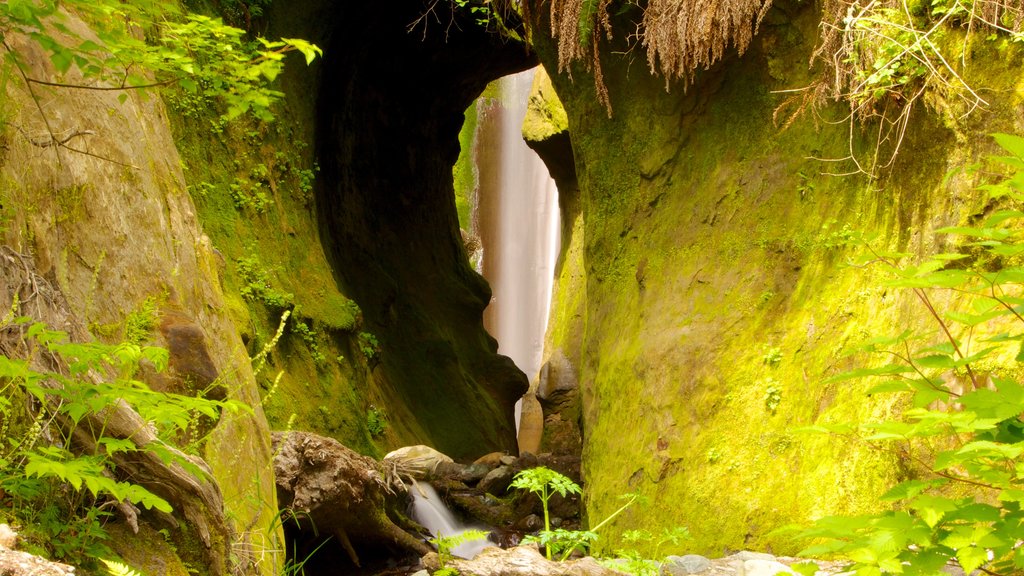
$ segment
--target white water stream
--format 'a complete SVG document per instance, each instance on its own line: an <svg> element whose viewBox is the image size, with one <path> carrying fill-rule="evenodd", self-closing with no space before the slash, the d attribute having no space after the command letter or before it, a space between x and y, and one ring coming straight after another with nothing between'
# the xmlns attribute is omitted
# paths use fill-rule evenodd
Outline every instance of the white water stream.
<svg viewBox="0 0 1024 576"><path fill-rule="evenodd" d="M413 496L413 515L416 521L429 530L435 538L457 536L470 529L489 530L485 527L466 525L459 521L446 506L432 486L424 482L415 484L409 489ZM487 546L494 545L484 538L463 543L453 548L452 554L462 558L471 559Z"/></svg>
<svg viewBox="0 0 1024 576"><path fill-rule="evenodd" d="M560 216L556 186L543 162L524 142L521 131L534 74L534 69L499 79L499 102L480 101L476 159L480 180L476 226L483 245L482 273L492 287L493 297L484 317L485 326L499 343L499 353L510 357L532 382L537 376L541 367L555 265L560 248ZM518 429L520 412L517 408L516 423Z"/></svg>

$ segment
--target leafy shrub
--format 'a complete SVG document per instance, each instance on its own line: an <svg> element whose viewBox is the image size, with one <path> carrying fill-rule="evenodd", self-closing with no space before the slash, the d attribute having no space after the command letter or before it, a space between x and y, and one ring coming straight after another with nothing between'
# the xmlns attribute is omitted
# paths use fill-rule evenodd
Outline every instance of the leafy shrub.
<svg viewBox="0 0 1024 576"><path fill-rule="evenodd" d="M850 559L858 576L885 574L933 574L952 561L969 573L978 570L991 575L1019 573L1024 569L1024 549L1018 545L1024 537L1024 458L1024 386L1008 375L1019 373L1019 362L1024 361L1024 268L1018 264L1024 252L1021 222L1024 212L1016 208L1024 202L1024 138L996 134L996 142L1011 155L994 158L996 165L1010 168L1007 177L995 184L983 186L991 204L1003 203L1011 208L994 210L975 225L943 228L936 232L960 238L964 243L960 251L938 254L913 267L899 265L909 255L884 253L869 249L866 259L888 266L895 275L887 285L911 290L937 325L935 334L915 334L909 331L891 337L875 337L849 352L884 357L882 364L856 369L831 378L833 382L870 377L878 382L869 392L905 394L909 404L902 420L818 426L813 430L856 436L897 453L920 468L918 477L898 484L881 497L895 506L891 511L859 517L827 517L799 533L820 542L803 551L803 555L839 554ZM930 292L935 290L954 290L967 301L963 309L940 312Z"/></svg>
<svg viewBox="0 0 1024 576"><path fill-rule="evenodd" d="M43 324L9 316L0 323L4 330L22 330L30 351L29 358L18 359L0 355L0 414L7 443L0 447L0 492L8 509L28 528L22 532L32 547L54 558L81 564L85 558L107 555L103 520L108 514L104 501L123 501L165 513L173 511L169 503L140 484L118 479L113 457L122 453L153 452L166 461L199 472L195 465L179 452L169 448L170 439L188 430L200 415L217 419L222 409L241 410L245 405L232 401L225 402L151 391L146 385L131 378L141 362L162 370L167 367L167 350L130 344L69 343L66 333L47 329ZM133 439L109 436L95 426L124 403L130 405L156 432L160 440L139 446ZM69 448L82 445L78 433L94 438L95 450L79 454ZM12 401L25 396L32 398L34 403ZM54 366L39 370L38 365Z"/></svg>

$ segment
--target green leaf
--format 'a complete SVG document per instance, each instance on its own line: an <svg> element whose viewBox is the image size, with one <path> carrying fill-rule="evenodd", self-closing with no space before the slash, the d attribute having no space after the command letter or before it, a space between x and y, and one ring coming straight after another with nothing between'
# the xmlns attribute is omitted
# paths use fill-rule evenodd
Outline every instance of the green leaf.
<svg viewBox="0 0 1024 576"><path fill-rule="evenodd" d="M1014 135L1002 133L993 133L992 136L998 145L1008 152L1021 159L1024 159L1024 138Z"/></svg>
<svg viewBox="0 0 1024 576"><path fill-rule="evenodd" d="M934 528L942 519L946 513L957 509L957 503L950 499L938 496L920 495L911 503L910 508L916 510L918 514L921 518L929 527Z"/></svg>
<svg viewBox="0 0 1024 576"><path fill-rule="evenodd" d="M882 495L880 499L884 501L893 501L912 498L930 489L942 486L950 482L945 479L938 479L936 480L913 480L901 482Z"/></svg>
<svg viewBox="0 0 1024 576"><path fill-rule="evenodd" d="M988 561L987 551L985 549L973 547L967 547L957 550L956 557L964 571L969 574L984 564Z"/></svg>
<svg viewBox="0 0 1024 576"><path fill-rule="evenodd" d="M904 364L889 364L871 368L860 368L844 372L825 379L824 383L832 383L852 379L884 375L902 374L915 372L914 367Z"/></svg>

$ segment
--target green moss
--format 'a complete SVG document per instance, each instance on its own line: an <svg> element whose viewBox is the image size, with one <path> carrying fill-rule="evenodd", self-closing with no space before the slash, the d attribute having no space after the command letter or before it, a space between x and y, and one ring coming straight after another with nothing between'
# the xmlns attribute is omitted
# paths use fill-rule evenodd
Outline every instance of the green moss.
<svg viewBox="0 0 1024 576"><path fill-rule="evenodd" d="M378 399L368 377L369 367L354 340L363 320L358 306L339 289L320 242L313 192L317 170L310 147L313 117L303 108L314 104L303 96L309 88L289 86L289 105L274 111L279 119L270 125L244 119L225 124L209 103L171 97L171 121L185 168L187 181L202 227L221 258L222 285L226 308L243 338L250 356L261 350L276 332L283 309L293 309L292 326L302 325L305 329L288 330L270 356L267 367L256 376L268 421L273 429L292 427L332 436L354 450L371 455L379 452L364 424L367 406ZM251 193L257 185L267 202L239 202L239 182L247 182Z"/></svg>
<svg viewBox="0 0 1024 576"><path fill-rule="evenodd" d="M477 112L476 102L465 111L463 125L459 135L460 149L460 155L453 169L456 208L458 215L459 226L465 230L471 230L472 225L471 218L472 204L478 185L478 176L476 168L474 149L476 140Z"/></svg>
<svg viewBox="0 0 1024 576"><path fill-rule="evenodd" d="M797 46L774 40L774 69L756 47L747 56L700 75L697 86L665 93L663 82L638 73L624 60L605 53L605 77L615 109L611 120L604 115L578 69L571 84L563 75L553 79L568 112L582 195L581 224L573 224L572 242L584 242L581 253L567 252L557 286L548 346L573 342L572 329L582 330L578 368L583 389L585 441L583 465L588 518L599 521L620 506L618 495L636 490L652 498L652 508L634 507L602 531L602 545L613 551L625 529L687 527L695 537L686 550L719 555L724 548L796 552L796 544L769 533L781 525L826 515L878 509L877 496L908 473L895 457L834 436L794 434L792 429L814 423L878 420L900 411L898 399L866 396L867 383L824 384L825 379L858 361L841 356L845 346L869 336L932 327L911 299L884 288L885 270L845 266L858 255L857 233L874 236L877 248L924 253L935 249L926 233L976 205L968 182L944 182L947 169L973 161L984 148L985 132L1010 129L1007 103L985 113L985 122L953 134L943 116L918 109L893 171L883 180L825 175L850 170L850 163L824 163L811 158L840 158L872 151L875 126L849 135L845 109L821 107L816 118L803 117L781 131L771 117L784 98L770 90L807 84L807 70L798 65L779 71L778 62L805 62L809 45ZM1016 88L1019 74L1007 58L1006 68L991 66L993 94L1004 80ZM554 47L539 46L544 63L554 63ZM813 31L812 17L792 25ZM761 34L785 36L790 25Z"/></svg>

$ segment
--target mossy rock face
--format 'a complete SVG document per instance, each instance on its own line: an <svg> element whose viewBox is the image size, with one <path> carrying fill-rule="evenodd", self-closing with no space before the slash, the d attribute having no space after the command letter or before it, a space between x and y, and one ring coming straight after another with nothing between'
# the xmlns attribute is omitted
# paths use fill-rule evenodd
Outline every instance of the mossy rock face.
<svg viewBox="0 0 1024 576"><path fill-rule="evenodd" d="M380 455L400 445L428 443L456 457L471 457L498 449L515 449L511 404L525 386L523 376L508 360L496 354L496 345L483 329L480 313L491 297L484 281L469 268L459 235L452 179L464 110L491 78L528 65L532 58L522 46L505 45L466 22L446 35L442 29L409 33L406 28L422 14L418 2L343 6L320 0L273 5L266 12L270 36L306 38L324 47L325 55L309 70L290 66L282 76L285 99L273 124L219 121L215 107L173 98L174 122L200 219L223 259L223 284L232 315L252 357L272 341L284 309L292 313L257 379L271 426L312 431L331 437L364 454Z"/></svg>
<svg viewBox="0 0 1024 576"><path fill-rule="evenodd" d="M848 171L850 165L816 160L870 154L877 125L849 130L846 106L824 106L780 129L772 117L786 97L776 91L807 85L813 79L806 66L819 24L814 9L791 9L768 18L745 57L729 57L686 88L648 75L616 45L601 52L604 75L614 109L610 119L595 97L591 78L581 69L552 78L567 111L580 193L580 209L563 228L573 230L558 279L547 344L572 361L581 381L584 433L583 469L590 523L600 521L619 507L618 495L636 490L653 500L649 508L634 506L602 531L602 540L614 544L625 529L687 526L694 537L686 550L711 554L744 547L794 553L799 545L769 532L783 525L829 514L869 511L879 506L877 496L908 473L894 456L832 437L798 434L793 429L818 423L877 420L899 413L898 400L866 394L869 382L823 383L858 360L841 357L844 347L871 336L932 327L915 300L882 285L888 273L880 268L854 269L843 264L859 249L849 241L858 232L878 235L875 246L920 254L938 251L931 230L958 222L980 208L971 181L943 176L993 150L988 132L1021 130L1011 111L1020 102L1011 89L1020 81L1015 54L985 60L986 77L968 80L1007 96L967 122L952 127L942 108L916 108L895 164L881 179L825 174ZM558 62L552 43L535 34L542 62L552 71Z"/></svg>

